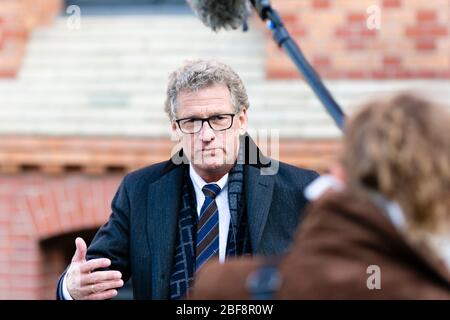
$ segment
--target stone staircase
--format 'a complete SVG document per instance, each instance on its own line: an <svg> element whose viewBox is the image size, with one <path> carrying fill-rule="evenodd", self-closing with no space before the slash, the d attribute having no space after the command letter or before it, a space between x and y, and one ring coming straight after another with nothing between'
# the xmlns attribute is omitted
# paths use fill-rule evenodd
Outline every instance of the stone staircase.
<svg viewBox="0 0 450 320"><path fill-rule="evenodd" d="M158 14L87 15L82 17L81 28L72 30L67 25L67 18L62 16L51 26L39 29L32 34L23 65L17 78L13 80L0 80L0 134L76 136L169 137L168 121L163 109L168 74L186 59L201 58L217 58L231 65L242 77L247 86L251 102L250 127L254 130L278 129L280 138L326 139L339 137L339 132L308 86L300 80L286 81L266 80L264 71L265 55L265 37L262 30L253 25L248 33L237 31L214 33L204 26L190 13ZM431 89L434 96L447 101L450 96L448 81L329 81L328 87L347 112L351 112L354 106L371 97L401 89L419 90Z"/></svg>

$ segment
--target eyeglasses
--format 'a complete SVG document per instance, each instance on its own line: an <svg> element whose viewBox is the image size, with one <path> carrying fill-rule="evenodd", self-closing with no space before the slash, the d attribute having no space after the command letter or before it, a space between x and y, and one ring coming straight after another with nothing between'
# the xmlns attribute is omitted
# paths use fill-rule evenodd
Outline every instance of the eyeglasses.
<svg viewBox="0 0 450 320"><path fill-rule="evenodd" d="M182 132L188 134L194 134L200 132L204 122L207 122L212 130L217 131L221 131L228 130L233 124L235 113L229 114L220 114L216 115L206 118L187 118L179 119L175 120L179 127Z"/></svg>

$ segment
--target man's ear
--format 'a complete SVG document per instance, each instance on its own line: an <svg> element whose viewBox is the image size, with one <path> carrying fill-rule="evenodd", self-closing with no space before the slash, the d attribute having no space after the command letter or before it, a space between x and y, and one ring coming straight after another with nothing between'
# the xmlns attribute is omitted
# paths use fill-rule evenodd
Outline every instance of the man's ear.
<svg viewBox="0 0 450 320"><path fill-rule="evenodd" d="M171 135L172 141L180 141L181 139L181 135L178 129L177 125L175 121L172 121L171 124Z"/></svg>
<svg viewBox="0 0 450 320"><path fill-rule="evenodd" d="M247 131L248 121L247 113L247 109L248 108L244 107L239 114L238 118L239 124L239 133L240 135L244 135Z"/></svg>

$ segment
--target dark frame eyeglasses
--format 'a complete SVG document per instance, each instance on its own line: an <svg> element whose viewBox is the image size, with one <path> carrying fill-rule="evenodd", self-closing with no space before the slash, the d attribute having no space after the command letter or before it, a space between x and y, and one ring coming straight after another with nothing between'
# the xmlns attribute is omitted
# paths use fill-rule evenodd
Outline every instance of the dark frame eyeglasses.
<svg viewBox="0 0 450 320"><path fill-rule="evenodd" d="M203 126L203 122L207 122L211 129L215 131L224 131L230 129L233 125L235 113L229 113L225 114L219 114L206 118L184 118L175 120L181 132L188 134L194 134L200 132Z"/></svg>

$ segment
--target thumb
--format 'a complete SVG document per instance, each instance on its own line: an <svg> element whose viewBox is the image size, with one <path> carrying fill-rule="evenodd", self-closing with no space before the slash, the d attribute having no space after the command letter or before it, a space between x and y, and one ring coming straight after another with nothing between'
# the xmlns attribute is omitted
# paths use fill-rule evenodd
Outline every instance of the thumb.
<svg viewBox="0 0 450 320"><path fill-rule="evenodd" d="M86 256L87 248L85 241L80 237L77 237L75 241L76 249L75 253L72 259L72 262L83 262L86 260Z"/></svg>

